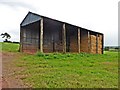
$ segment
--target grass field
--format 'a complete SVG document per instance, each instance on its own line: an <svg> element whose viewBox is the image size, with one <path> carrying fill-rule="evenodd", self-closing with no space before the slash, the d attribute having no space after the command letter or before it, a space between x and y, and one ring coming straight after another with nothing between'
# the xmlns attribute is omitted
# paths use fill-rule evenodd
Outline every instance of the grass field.
<svg viewBox="0 0 120 90"><path fill-rule="evenodd" d="M19 50L19 44L9 43L4 43L0 42L0 47L1 45L2 49L0 49L0 51L3 50L1 51L14 52L18 52Z"/></svg>
<svg viewBox="0 0 120 90"><path fill-rule="evenodd" d="M23 69L20 71L16 71L15 75L19 75L23 81L25 83L33 87L34 88L118 88L118 52L104 52L104 54L103 55L93 54L87 54L83 53L77 54L69 54L71 53L63 54L59 53L43 54L38 52L34 55L30 55L24 54L18 61L17 59L15 63L16 67ZM18 50L18 44L14 44L2 43L3 51L13 52L17 52Z"/></svg>

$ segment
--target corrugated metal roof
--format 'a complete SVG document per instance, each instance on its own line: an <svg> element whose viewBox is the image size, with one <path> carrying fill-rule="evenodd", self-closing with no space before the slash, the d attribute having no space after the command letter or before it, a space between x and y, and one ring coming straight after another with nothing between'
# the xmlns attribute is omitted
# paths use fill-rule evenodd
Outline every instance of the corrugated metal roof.
<svg viewBox="0 0 120 90"><path fill-rule="evenodd" d="M29 12L23 21L22 20L21 26L24 26L29 24L40 20L42 18L40 16Z"/></svg>

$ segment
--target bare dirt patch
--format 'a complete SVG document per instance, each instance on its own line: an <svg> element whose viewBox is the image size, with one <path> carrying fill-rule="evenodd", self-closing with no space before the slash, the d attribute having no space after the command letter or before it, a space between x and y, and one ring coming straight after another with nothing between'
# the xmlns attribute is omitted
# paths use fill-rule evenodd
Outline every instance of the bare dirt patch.
<svg viewBox="0 0 120 90"><path fill-rule="evenodd" d="M16 67L15 62L17 60L23 55L20 53L5 52L2 52L2 88L27 88L29 87L25 85L22 81L19 76L15 75L15 73L21 70L22 70L22 68Z"/></svg>

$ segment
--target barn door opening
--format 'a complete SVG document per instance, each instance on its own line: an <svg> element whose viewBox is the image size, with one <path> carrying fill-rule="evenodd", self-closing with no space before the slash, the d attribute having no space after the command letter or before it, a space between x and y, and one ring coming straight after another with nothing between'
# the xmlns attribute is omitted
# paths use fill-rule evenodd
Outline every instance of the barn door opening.
<svg viewBox="0 0 120 90"><path fill-rule="evenodd" d="M44 21L43 24L44 22L43 29L44 27L43 40L43 50L45 53L58 52L62 52L63 51L62 46L62 23L59 22L51 19L45 18L44 17Z"/></svg>
<svg viewBox="0 0 120 90"><path fill-rule="evenodd" d="M69 52L78 52L78 46L77 35L78 31L77 33L77 27L67 24L66 27L66 51Z"/></svg>

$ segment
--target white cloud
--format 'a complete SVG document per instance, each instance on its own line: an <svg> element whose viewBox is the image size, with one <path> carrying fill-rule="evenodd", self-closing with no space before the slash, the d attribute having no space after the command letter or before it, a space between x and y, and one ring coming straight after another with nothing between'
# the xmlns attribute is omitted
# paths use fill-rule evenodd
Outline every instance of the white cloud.
<svg viewBox="0 0 120 90"><path fill-rule="evenodd" d="M15 41L19 41L19 26L21 22L29 10L30 11L46 16L63 21L76 25L89 29L95 31L104 33L105 39L105 45L118 45L118 4L118 0L114 1L116 0L9 0L9 3L8 0L1 0L0 3L0 11L2 12L0 15L0 33L5 31L12 34L10 35L12 36L11 40Z"/></svg>

